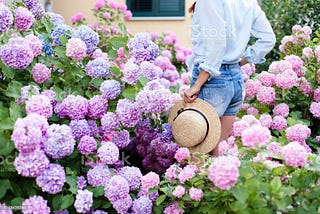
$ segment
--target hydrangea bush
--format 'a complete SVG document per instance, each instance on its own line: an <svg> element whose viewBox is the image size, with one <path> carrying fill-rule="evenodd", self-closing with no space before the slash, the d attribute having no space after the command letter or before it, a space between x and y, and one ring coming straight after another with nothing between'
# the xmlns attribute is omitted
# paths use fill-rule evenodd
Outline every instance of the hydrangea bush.
<svg viewBox="0 0 320 214"><path fill-rule="evenodd" d="M186 72L185 61L191 50L182 47L173 33L169 32L159 35L152 33L139 33L133 36L120 21L124 18L128 20L131 16L125 5L112 0L96 0L93 11L98 23L88 26L81 12L72 17L73 27L66 24L63 17L54 13L46 13L41 5L35 0L25 0L8 4L0 1L0 200L0 209L6 213L13 213L12 206L18 206L23 213L218 213L236 212L273 213L277 211L286 212L316 212L319 207L319 190L318 186L319 162L317 155L317 122L320 114L317 109L320 101L318 89L319 51L318 38L311 41L311 28L297 26L293 27L293 35L284 38L280 49L283 53L283 59L272 64L268 71L257 73L253 64L242 67L243 75L246 80L247 100L233 128L232 137L220 144L218 158L189 153L187 149L178 147L172 140L171 128L167 121L167 112L173 104L181 99L181 95L190 82L190 72ZM117 26L113 26L116 20L120 22Z"/></svg>

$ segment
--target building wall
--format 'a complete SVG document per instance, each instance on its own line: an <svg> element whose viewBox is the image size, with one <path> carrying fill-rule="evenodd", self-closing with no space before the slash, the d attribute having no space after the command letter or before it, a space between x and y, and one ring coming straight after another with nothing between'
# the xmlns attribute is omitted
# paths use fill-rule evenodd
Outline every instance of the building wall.
<svg viewBox="0 0 320 214"><path fill-rule="evenodd" d="M191 47L190 35L191 21L191 14L187 13L188 9L192 4L195 0L186 0L185 3L186 10L185 14L185 18L182 20L136 20L126 21L125 23L128 28L132 33L143 32L153 32L160 33L170 31L176 34L178 39L183 46L187 47ZM92 14L92 9L96 0L52 0L52 8L54 12L62 15L65 19L68 24L70 24L70 17L79 12L83 12L85 17L90 25L95 22L95 18ZM118 0L119 3L125 3L125 0Z"/></svg>

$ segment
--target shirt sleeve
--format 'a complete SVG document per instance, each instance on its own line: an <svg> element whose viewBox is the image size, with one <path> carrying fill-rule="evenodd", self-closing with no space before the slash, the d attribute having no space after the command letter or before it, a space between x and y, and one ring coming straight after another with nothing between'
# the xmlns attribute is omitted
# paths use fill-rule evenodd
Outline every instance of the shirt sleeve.
<svg viewBox="0 0 320 214"><path fill-rule="evenodd" d="M257 39L254 45L248 47L245 51L243 55L249 63L250 62L251 62L255 64L263 63L265 60L265 56L271 51L274 46L276 42L276 38L272 28L268 20L265 15L265 14L255 0L256 7L254 16L254 20L252 24L252 29L251 34Z"/></svg>
<svg viewBox="0 0 320 214"><path fill-rule="evenodd" d="M223 7L221 1L213 0L209 1L205 0L198 0L196 4L195 13L196 22L194 22L200 26L192 26L199 29L198 35L199 35L201 42L200 41L204 55L203 61L199 64L199 68L209 73L210 75L209 80L214 77L220 75L220 68L226 48L226 32Z"/></svg>

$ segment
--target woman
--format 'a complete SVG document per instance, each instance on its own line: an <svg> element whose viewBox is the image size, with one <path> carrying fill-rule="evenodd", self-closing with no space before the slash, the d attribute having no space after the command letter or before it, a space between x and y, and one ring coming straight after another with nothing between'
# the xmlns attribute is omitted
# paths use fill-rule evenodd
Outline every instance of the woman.
<svg viewBox="0 0 320 214"><path fill-rule="evenodd" d="M244 100L245 93L243 80L241 75L240 66L250 62L256 64L265 62L264 56L271 51L275 44L276 40L271 26L264 13L255 0L199 0L188 10L193 13L191 34L191 38L193 46L193 54L188 58L187 64L192 73L192 78L191 87L184 94L184 102L188 103L193 101L198 97L210 103L216 110L220 118L222 131L220 142L224 140L228 139L236 116ZM251 35L256 38L256 42L251 46L247 47ZM218 156L218 146L210 153L214 156Z"/></svg>

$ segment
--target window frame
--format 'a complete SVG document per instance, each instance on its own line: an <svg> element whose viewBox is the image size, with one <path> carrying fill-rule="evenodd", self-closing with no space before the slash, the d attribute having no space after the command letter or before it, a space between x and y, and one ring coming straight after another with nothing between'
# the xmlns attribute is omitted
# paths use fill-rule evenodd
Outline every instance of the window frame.
<svg viewBox="0 0 320 214"><path fill-rule="evenodd" d="M132 0L126 0L126 2L128 9L132 11L133 16L132 16L131 20L174 20L181 20L185 19L185 0L178 0L179 2L179 11L163 11L161 12L159 11L160 5L159 5L161 0L152 0L152 11L144 12L135 12L131 7Z"/></svg>

